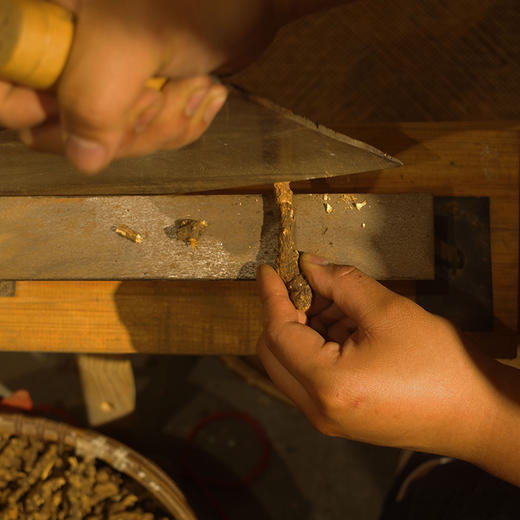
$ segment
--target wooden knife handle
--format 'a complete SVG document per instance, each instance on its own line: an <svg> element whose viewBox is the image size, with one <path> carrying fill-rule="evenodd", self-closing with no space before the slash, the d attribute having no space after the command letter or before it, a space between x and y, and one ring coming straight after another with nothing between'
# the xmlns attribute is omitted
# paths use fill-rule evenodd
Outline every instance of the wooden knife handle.
<svg viewBox="0 0 520 520"><path fill-rule="evenodd" d="M74 21L72 15L62 7L46 1L38 0L0 0L0 78L22 85L42 90L48 89L55 85L65 66L71 47L74 35ZM151 78L147 83L147 87L160 90L165 82L166 78Z"/></svg>

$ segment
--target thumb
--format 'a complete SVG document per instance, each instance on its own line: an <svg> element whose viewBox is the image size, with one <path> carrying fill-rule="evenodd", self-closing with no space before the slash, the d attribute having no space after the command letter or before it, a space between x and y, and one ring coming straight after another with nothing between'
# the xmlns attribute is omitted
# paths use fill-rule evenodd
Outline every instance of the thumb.
<svg viewBox="0 0 520 520"><path fill-rule="evenodd" d="M130 30L129 23L140 14L134 12L137 6L145 2L128 2L133 8L124 13L116 11L121 2L110 2L94 0L90 2L81 2L77 15L76 31L70 56L59 84L58 94L65 144L65 153L75 166L88 173L94 173L107 166L115 155L126 129L135 115L131 112L143 93L146 81L153 76L158 67L159 56L154 46L154 38L145 31Z"/></svg>
<svg viewBox="0 0 520 520"><path fill-rule="evenodd" d="M368 327L381 317L381 312L396 299L400 297L366 274L351 266L335 265L320 257L306 253L301 256L300 264L303 271L315 293L335 303L339 309L358 324Z"/></svg>

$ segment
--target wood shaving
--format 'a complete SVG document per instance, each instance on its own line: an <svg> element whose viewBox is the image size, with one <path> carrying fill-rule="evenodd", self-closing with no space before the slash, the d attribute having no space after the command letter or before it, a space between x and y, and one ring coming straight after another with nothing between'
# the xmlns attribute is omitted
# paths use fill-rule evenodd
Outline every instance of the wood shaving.
<svg viewBox="0 0 520 520"><path fill-rule="evenodd" d="M125 225L120 225L112 229L119 235L135 243L142 243L144 239L142 235L136 232Z"/></svg>
<svg viewBox="0 0 520 520"><path fill-rule="evenodd" d="M360 202L356 202L355 205L356 209L359 211L364 207L366 206L367 202L365 199L364 201Z"/></svg>
<svg viewBox="0 0 520 520"><path fill-rule="evenodd" d="M355 208L358 201L358 199L356 196L348 194L343 194L340 196L340 200L341 200L351 209Z"/></svg>

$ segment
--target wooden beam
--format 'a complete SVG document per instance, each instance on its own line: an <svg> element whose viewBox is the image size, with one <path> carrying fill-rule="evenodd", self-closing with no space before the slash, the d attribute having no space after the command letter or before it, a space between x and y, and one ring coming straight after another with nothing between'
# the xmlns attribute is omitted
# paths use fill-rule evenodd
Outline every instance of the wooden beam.
<svg viewBox="0 0 520 520"><path fill-rule="evenodd" d="M261 311L254 282L162 282L18 282L16 297L0 298L0 350L72 351L114 353L133 352L153 353L246 354L254 352L256 341L261 329ZM384 193L425 192L437 195L472 196L490 196L490 206L495 334L472 334L474 340L489 346L488 351L500 357L512 357L516 354L518 301L518 241L519 227L518 184L520 140L517 123L427 123L346 127L342 130L357 137L364 138L396 154L407 165L398 169L295 185L300 191L329 193L338 192Z"/></svg>

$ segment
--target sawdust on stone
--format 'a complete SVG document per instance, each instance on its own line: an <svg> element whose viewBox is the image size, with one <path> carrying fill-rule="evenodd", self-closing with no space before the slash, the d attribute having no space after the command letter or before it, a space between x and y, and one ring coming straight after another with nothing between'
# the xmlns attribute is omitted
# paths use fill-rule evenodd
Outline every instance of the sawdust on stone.
<svg viewBox="0 0 520 520"><path fill-rule="evenodd" d="M23 519L44 520L144 520L168 519L167 515L153 497L137 482L100 461L87 460L77 456L72 448L27 437L7 436L0 436L0 519L5 520L19 520Z"/></svg>

